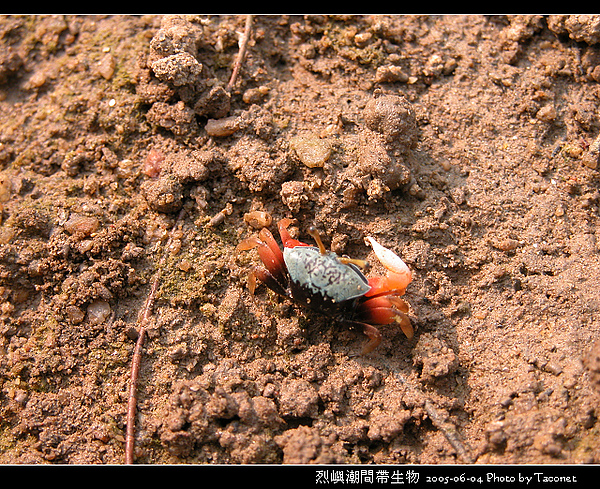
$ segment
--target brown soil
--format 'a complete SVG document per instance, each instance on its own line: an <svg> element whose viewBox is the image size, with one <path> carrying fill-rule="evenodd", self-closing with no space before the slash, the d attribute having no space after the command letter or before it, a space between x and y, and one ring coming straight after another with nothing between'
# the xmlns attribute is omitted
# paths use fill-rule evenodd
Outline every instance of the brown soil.
<svg viewBox="0 0 600 489"><path fill-rule="evenodd" d="M142 361L136 431L137 463L600 463L600 334L599 175L600 32L598 19L584 16L363 16L255 17L247 55L231 93L227 90L245 17L6 17L0 18L0 463L122 463L128 388L138 319L160 259L167 252ZM371 274L382 273L363 237L370 234L404 258L415 275L406 295L416 336L408 341L397 325L382 327L384 341L372 354L360 355L366 337L325 317L291 305L262 286L251 296L246 286L247 273L258 257L254 251L236 254L236 243L255 234L265 216L251 211L267 211L275 223L284 216L297 218L296 235L308 240L307 228L314 223L334 251L371 261ZM169 250L164 248L181 208L186 212Z"/></svg>

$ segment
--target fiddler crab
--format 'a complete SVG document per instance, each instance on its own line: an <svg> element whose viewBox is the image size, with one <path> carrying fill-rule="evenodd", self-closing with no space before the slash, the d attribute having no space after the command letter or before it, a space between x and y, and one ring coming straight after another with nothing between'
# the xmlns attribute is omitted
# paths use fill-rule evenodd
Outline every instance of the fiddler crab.
<svg viewBox="0 0 600 489"><path fill-rule="evenodd" d="M271 232L266 228L261 229L258 236L245 239L238 244L237 251L246 251L256 248L264 267L256 267L249 273L248 284L249 291L253 294L257 284L257 278L274 292L301 305L336 318L339 322L353 328L361 328L368 340L363 349L363 354L371 352L381 343L382 335L375 325L398 324L407 338L412 339L414 332L408 316L409 306L401 297L412 279L411 270L395 253L381 245L372 237L366 237L378 259L387 270L386 275L368 278L360 271L367 266L367 261L341 257L326 249L316 228L311 226L308 231L318 246L312 246L292 238L287 229L294 221L285 217L278 222L278 228L283 246L283 252Z"/></svg>

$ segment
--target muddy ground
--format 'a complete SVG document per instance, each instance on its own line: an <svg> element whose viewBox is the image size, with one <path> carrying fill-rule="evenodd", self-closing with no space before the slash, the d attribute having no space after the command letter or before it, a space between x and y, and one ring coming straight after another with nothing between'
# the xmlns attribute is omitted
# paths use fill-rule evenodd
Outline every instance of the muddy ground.
<svg viewBox="0 0 600 489"><path fill-rule="evenodd" d="M0 18L0 463L123 463L130 366L141 312L162 257L159 286L141 364L135 455L137 463L600 463L600 327L599 182L600 20L584 16L255 16L245 61L231 89L227 89L246 22L245 16L9 17ZM256 250L236 254L236 244L269 220L272 232L283 216L298 219L291 231L311 243L307 230L314 223L332 250L371 262L370 276L383 272L364 240L369 234L402 256L414 274L406 295L416 336L407 341L398 325L381 326L384 339L374 353L360 354L366 337L322 315L295 307L260 285L252 296L247 289L247 273L258 260Z"/></svg>

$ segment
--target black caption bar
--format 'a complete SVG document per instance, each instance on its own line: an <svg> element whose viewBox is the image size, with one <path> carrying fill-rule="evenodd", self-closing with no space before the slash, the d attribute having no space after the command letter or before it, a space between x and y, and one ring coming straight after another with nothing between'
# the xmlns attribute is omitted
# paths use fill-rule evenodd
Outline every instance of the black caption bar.
<svg viewBox="0 0 600 489"><path fill-rule="evenodd" d="M594 487L600 478L600 465L278 465L133 465L98 466L48 465L37 466L23 465L0 466L0 476L4 481L11 475L26 477L30 485L46 483L50 480L58 481L62 489L72 486L80 489L82 484L101 479L111 485L152 488L157 486L166 487L181 483L202 489L227 487L243 489L251 485L260 489L276 488L285 489L314 487L338 489L363 487L370 488L463 487L507 487L511 486L557 488Z"/></svg>

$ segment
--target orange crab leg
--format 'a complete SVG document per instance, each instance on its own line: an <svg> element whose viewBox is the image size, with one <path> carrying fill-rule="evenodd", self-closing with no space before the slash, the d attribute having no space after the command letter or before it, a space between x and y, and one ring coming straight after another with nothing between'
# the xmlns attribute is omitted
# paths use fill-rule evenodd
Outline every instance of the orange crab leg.
<svg viewBox="0 0 600 489"><path fill-rule="evenodd" d="M362 349L362 354L366 354L372 352L381 342L382 336L379 330L374 326L363 322L350 320L344 320L343 323L348 326L354 328L361 329L363 334L369 339Z"/></svg>
<svg viewBox="0 0 600 489"><path fill-rule="evenodd" d="M369 323L383 325L392 323L395 319L397 314L398 313L389 307L377 307L375 308L371 308L362 312L358 315L359 319L369 322Z"/></svg>
<svg viewBox="0 0 600 489"><path fill-rule="evenodd" d="M408 304L404 300L399 297L391 295L387 295L385 296L381 296L375 297L368 299L360 304L358 308L359 311L363 311L369 309L383 307L388 307L386 308L394 307L400 311L408 314L409 308Z"/></svg>
<svg viewBox="0 0 600 489"><path fill-rule="evenodd" d="M266 270L261 268L256 268L251 272L248 283L250 292L252 295L256 286L256 277L262 282L270 289L280 295L286 296L286 292L282 285L278 282L272 274Z"/></svg>
<svg viewBox="0 0 600 489"><path fill-rule="evenodd" d="M278 223L278 227L280 236L284 247L288 248L292 248L298 246L311 246L307 244L292 238L287 229L288 226L295 222L291 219L287 218L282 218Z"/></svg>
<svg viewBox="0 0 600 489"><path fill-rule="evenodd" d="M283 279L284 275L285 265L283 261L283 256L280 249L278 253L274 253L272 247L255 237L251 237L244 240L238 244L237 249L239 251L247 251L256 247L259 255L259 256L270 274L278 278Z"/></svg>
<svg viewBox="0 0 600 489"><path fill-rule="evenodd" d="M399 297L395 296L392 295L387 297L393 305L395 307L400 311L406 314L409 312L409 304L405 301Z"/></svg>
<svg viewBox="0 0 600 489"><path fill-rule="evenodd" d="M381 296L369 299L362 303L358 308L359 318L364 321L375 324L379 324L383 325L397 322L400 326L403 332L409 339L413 337L414 331L407 315L409 309L407 303L399 297L391 296Z"/></svg>
<svg viewBox="0 0 600 489"><path fill-rule="evenodd" d="M414 330L407 315L403 313L400 313L397 318L398 320L399 318L399 323L400 327L407 338L409 339L413 338L414 334Z"/></svg>
<svg viewBox="0 0 600 489"><path fill-rule="evenodd" d="M363 319L371 323L384 325L389 324L396 322L400 327L407 338L410 339L414 336L414 331L409 318L405 313L388 308L377 308L369 310L369 314ZM360 319L364 318L361 314Z"/></svg>
<svg viewBox="0 0 600 489"><path fill-rule="evenodd" d="M382 338L381 334L378 329L373 326L367 324L363 324L363 333L370 339L365 345L362 350L362 354L366 354L372 352L381 342Z"/></svg>
<svg viewBox="0 0 600 489"><path fill-rule="evenodd" d="M280 264L284 264L283 254L280 248L271 232L267 229L263 227L259 234L260 239L265 243L266 243L269 248Z"/></svg>

